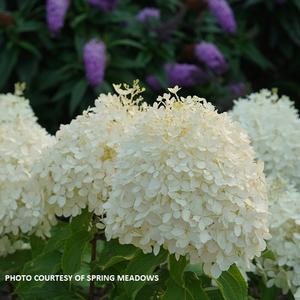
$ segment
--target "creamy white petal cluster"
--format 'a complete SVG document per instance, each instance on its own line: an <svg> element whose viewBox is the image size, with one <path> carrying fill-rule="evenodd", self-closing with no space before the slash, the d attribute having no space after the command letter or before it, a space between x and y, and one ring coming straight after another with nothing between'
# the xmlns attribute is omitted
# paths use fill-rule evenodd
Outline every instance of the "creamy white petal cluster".
<svg viewBox="0 0 300 300"><path fill-rule="evenodd" d="M8 122L11 123L15 120L19 118L20 118L27 121L32 122L36 121L36 118L31 108L28 100L21 96L18 96L14 94L9 93L7 94L0 94L0 123Z"/></svg>
<svg viewBox="0 0 300 300"><path fill-rule="evenodd" d="M273 93L267 90L261 90L260 92L251 94L247 98L237 100L231 113L233 119L239 121L248 134L259 159L265 162L265 173L271 178L278 178L282 177L293 181L297 184L300 183L300 126L300 119L292 101L286 96L279 97L277 93Z"/></svg>
<svg viewBox="0 0 300 300"><path fill-rule="evenodd" d="M300 208L299 204L300 198L300 193L296 190L294 186L288 183L278 182L273 182L270 189L270 194L269 198L270 202L270 209L269 226L272 237L268 242L268 249L271 250L274 256L264 257L257 259L257 272L265 277L268 287L275 285L286 293L290 290L294 293L296 299L300 299L300 212Z"/></svg>
<svg viewBox="0 0 300 300"><path fill-rule="evenodd" d="M43 149L53 143L53 138L43 129L36 123L36 119L29 105L28 99L9 94L0 96L0 105L1 109L0 118L0 203L1 207L0 214L0 233L1 247L4 247L2 243L7 243L8 236L12 236L16 237L21 233L35 233L39 235L45 235L49 234L50 224L54 220L54 216L47 216L43 203L43 197L37 184L33 179L31 169L33 163L41 154ZM7 247L9 253L11 248Z"/></svg>
<svg viewBox="0 0 300 300"><path fill-rule="evenodd" d="M35 172L42 187L47 196L48 208L59 216L75 216L81 213L82 209L88 207L89 210L100 216L103 214L103 204L107 199L109 195L111 183L111 175L115 170L114 162L121 138L127 135L131 124L137 119L136 114L142 111L137 104L140 99L138 95L141 92L136 83L133 88L117 86L114 87L119 94L101 94L95 102L95 107L87 110L68 125L61 126L60 130L56 133L56 143L42 158L35 166Z"/></svg>
<svg viewBox="0 0 300 300"><path fill-rule="evenodd" d="M147 110L120 144L115 164L115 171L111 180L112 189L109 199L105 204L106 212L106 238L118 238L121 244L132 244L140 248L146 253L152 252L157 255L161 247L176 255L188 255L192 262L204 262L204 272L216 278L234 263L245 266L255 255L259 255L266 245L264 239L269 238L267 223L267 214L268 210L266 185L262 164L254 161L255 155L248 138L237 122L232 122L226 113L218 114L212 105L197 97L179 98L174 90L169 89L176 95L164 94L153 106Z"/></svg>

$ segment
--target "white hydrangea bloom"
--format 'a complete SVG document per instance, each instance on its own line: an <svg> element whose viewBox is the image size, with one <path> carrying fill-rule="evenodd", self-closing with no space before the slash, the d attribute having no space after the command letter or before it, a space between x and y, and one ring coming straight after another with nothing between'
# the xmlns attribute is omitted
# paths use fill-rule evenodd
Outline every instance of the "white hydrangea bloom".
<svg viewBox="0 0 300 300"><path fill-rule="evenodd" d="M29 101L24 98L9 94L0 96L0 105L1 109L0 118L0 202L1 206L0 215L0 232L1 244L7 244L8 235L13 235L17 237L19 233L35 233L42 236L49 234L50 224L55 221L54 216L48 216L44 208L44 200L37 184L32 177L31 168L33 163L41 154L43 149L53 143L53 138L43 129L36 123L36 119L29 105ZM17 248L17 247L13 246L7 249Z"/></svg>
<svg viewBox="0 0 300 300"><path fill-rule="evenodd" d="M239 121L247 132L259 159L265 162L265 171L268 176L274 178L286 178L298 184L300 184L300 127L300 119L292 101L286 96L279 97L277 93L273 93L267 90L261 90L260 92L251 94L247 98L237 100L231 113L233 119Z"/></svg>
<svg viewBox="0 0 300 300"><path fill-rule="evenodd" d="M141 110L136 104L141 100L136 95L142 91L135 85L133 88L126 87L123 89L119 86L114 86L119 94L101 94L95 102L95 107L87 110L68 125L61 126L56 135L57 142L43 157L35 166L35 172L38 176L47 196L49 208L60 216L62 215L66 217L79 215L81 210L86 207L100 217L103 213L103 203L109 196L111 175L114 171L114 162L117 150L120 140L127 132L137 113Z"/></svg>
<svg viewBox="0 0 300 300"><path fill-rule="evenodd" d="M295 299L300 299L300 269L300 205L299 207L300 194L293 185L286 183L276 181L271 184L269 197L270 209L269 226L272 237L268 242L268 249L272 251L274 257L264 257L257 259L257 272L265 277L267 282L267 286L271 286L275 285L280 288L286 293L290 290L294 293L298 295Z"/></svg>
<svg viewBox="0 0 300 300"><path fill-rule="evenodd" d="M22 118L22 120L26 120L31 122L36 120L34 113L31 108L28 100L20 96L17 96L13 94L7 93L9 94L0 94L0 123L9 122L14 122L17 118Z"/></svg>
<svg viewBox="0 0 300 300"><path fill-rule="evenodd" d="M18 250L21 250L28 249L29 244L25 243L21 240L14 240L10 238L6 235L2 236L0 236L0 257L2 256L6 256L7 254L11 254Z"/></svg>
<svg viewBox="0 0 300 300"><path fill-rule="evenodd" d="M260 255L266 244L264 240L269 237L267 225L267 193L262 163L254 163L254 154L247 136L237 123L231 121L227 114L218 114L212 105L197 97L190 97L178 99L177 95L164 94L153 107L147 111L135 126L121 142L116 161L116 170L112 179L112 191L109 199L104 205L107 211L106 226L107 239L118 238L121 244L133 244L147 253L152 252L157 255L161 246L177 256L188 255L192 263L204 262L204 272L216 278L234 263L244 266L256 255Z"/></svg>

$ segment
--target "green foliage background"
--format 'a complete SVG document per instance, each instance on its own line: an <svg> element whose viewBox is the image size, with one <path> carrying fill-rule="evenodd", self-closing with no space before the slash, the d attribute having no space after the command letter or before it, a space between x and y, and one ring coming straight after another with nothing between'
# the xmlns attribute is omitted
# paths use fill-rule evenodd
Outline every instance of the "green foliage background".
<svg viewBox="0 0 300 300"><path fill-rule="evenodd" d="M209 83L184 90L185 93L194 93L208 98L221 110L226 110L231 107L232 97L228 88L229 82L246 82L249 91L264 88L278 87L280 92L288 94L296 100L300 98L300 90L296 79L300 62L298 55L300 44L300 0L290 0L280 5L276 0L230 0L238 25L238 32L232 35L224 33L217 24L215 19L208 10L198 11L194 9L187 9L182 18L178 18L180 12L186 5L186 1L172 0L142 1L134 0L121 0L113 12L103 12L87 4L85 0L73 0L67 15L65 25L58 37L50 36L46 23L45 1L33 0L1 0L0 11L10 13L15 24L0 27L0 92L12 91L15 81L25 81L27 85L26 96L30 98L32 105L42 124L51 132L55 132L61 123L68 123L74 116L93 103L99 93L112 90L111 83L130 82L138 77L142 82L147 74L153 73L157 75L161 82L167 85L162 66L165 62L191 62L183 50L185 46L205 40L213 42L220 48L230 65L229 71L223 76L213 76ZM104 82L96 88L91 87L86 83L82 55L83 45L90 39L96 37L102 39L107 45L108 63ZM175 18L179 19L171 32L169 40L161 40L156 32L139 23L135 17L139 10L146 6L155 6L161 9L162 19L160 26L164 27ZM156 95L149 89L145 96L150 103Z"/></svg>

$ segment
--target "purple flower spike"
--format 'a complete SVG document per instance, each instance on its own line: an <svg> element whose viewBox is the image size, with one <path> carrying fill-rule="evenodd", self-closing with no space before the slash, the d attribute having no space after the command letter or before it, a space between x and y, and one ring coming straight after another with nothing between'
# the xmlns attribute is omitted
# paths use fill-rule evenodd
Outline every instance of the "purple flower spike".
<svg viewBox="0 0 300 300"><path fill-rule="evenodd" d="M231 8L226 0L208 0L208 5L211 11L224 31L231 33L237 32L236 31L236 22Z"/></svg>
<svg viewBox="0 0 300 300"><path fill-rule="evenodd" d="M94 39L90 41L84 46L83 55L84 64L85 64L86 77L90 85L95 86L99 85L103 80L104 78L105 69L106 65L106 47L104 43L100 41Z"/></svg>
<svg viewBox="0 0 300 300"><path fill-rule="evenodd" d="M47 22L49 30L54 34L55 34L59 33L61 29L64 25L64 19L70 5L70 0L47 0L46 10L47 12Z"/></svg>
<svg viewBox="0 0 300 300"><path fill-rule="evenodd" d="M205 64L205 65L218 74L222 74L228 70L228 65L223 55L220 51L214 44L207 42L202 42L198 44L197 44L195 48L195 54L198 60Z"/></svg>
<svg viewBox="0 0 300 300"><path fill-rule="evenodd" d="M171 88L176 85L183 87L191 87L206 82L208 79L208 75L201 69L198 66L190 64L182 64L177 63L173 64L164 64L164 70L166 74L168 80L168 84ZM154 75L149 75L145 77L145 81L154 91L158 91L162 89L162 85Z"/></svg>
<svg viewBox="0 0 300 300"><path fill-rule="evenodd" d="M169 80L169 85L172 86L179 85L177 86L187 87L196 86L194 85L200 84L208 80L207 74L197 66L196 65L188 64L166 64L164 67L166 73Z"/></svg>
<svg viewBox="0 0 300 300"><path fill-rule="evenodd" d="M160 10L156 8L151 7L147 7L143 9L138 13L137 18L140 22L145 23L151 18L161 19L160 18Z"/></svg>
<svg viewBox="0 0 300 300"><path fill-rule="evenodd" d="M117 0L87 0L87 2L91 5L99 8L104 11L109 11L113 10L117 2Z"/></svg>
<svg viewBox="0 0 300 300"><path fill-rule="evenodd" d="M244 82L240 82L238 83L230 83L228 87L232 97L234 98L238 98L246 94L247 90L247 87L245 83Z"/></svg>

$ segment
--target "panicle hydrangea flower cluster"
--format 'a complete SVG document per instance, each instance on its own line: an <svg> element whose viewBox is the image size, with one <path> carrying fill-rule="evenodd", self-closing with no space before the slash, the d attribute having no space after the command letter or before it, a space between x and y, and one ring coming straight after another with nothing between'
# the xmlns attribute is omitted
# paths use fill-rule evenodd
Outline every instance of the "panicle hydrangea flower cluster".
<svg viewBox="0 0 300 300"><path fill-rule="evenodd" d="M140 248L146 253L152 252L157 255L161 247L166 249L171 253L175 253L176 257L188 255L192 263L204 262L204 272L216 278L234 263L246 267L251 259L265 249L266 244L264 239L269 238L267 223L267 193L262 164L254 161L255 156L247 136L238 124L230 120L226 113L218 114L212 105L197 97L178 98L175 89L168 89L176 95L164 94L153 107L148 109L120 144L115 163L116 170L112 176L110 197L104 205L107 214L105 231L107 238L118 238L121 244L132 244Z"/></svg>
<svg viewBox="0 0 300 300"><path fill-rule="evenodd" d="M286 96L279 97L277 93L273 93L268 90L261 90L260 92L251 94L246 98L240 99L235 102L231 115L235 120L239 121L247 132L251 140L253 146L259 159L265 163L265 172L271 178L284 178L299 185L300 181L300 171L299 167L300 163L300 119L292 101Z"/></svg>
<svg viewBox="0 0 300 300"><path fill-rule="evenodd" d="M267 282L267 286L270 287L274 285L283 290L285 295L290 289L294 295L296 300L300 300L300 212L300 205L299 207L300 194L292 184L284 182L278 182L277 180L270 185L270 196L269 194L270 209L269 226L272 237L267 243L269 251L273 251L271 256L262 256L256 260L256 272L264 277Z"/></svg>
<svg viewBox="0 0 300 300"><path fill-rule="evenodd" d="M87 81L88 81L90 85L95 86L99 85L103 80L104 79L106 64L106 46L102 41L98 41L94 39L90 41L84 46L83 54L83 58L84 62Z"/></svg>
<svg viewBox="0 0 300 300"><path fill-rule="evenodd" d="M237 28L235 18L233 12L231 8L226 0L208 0L208 5L211 11L217 20L219 24L224 31L230 33L235 33Z"/></svg>
<svg viewBox="0 0 300 300"><path fill-rule="evenodd" d="M34 160L41 156L42 150L53 143L53 138L46 133L36 122L34 114L29 105L28 100L11 94L0 95L0 192L0 201L1 205L0 218L0 224L1 256L7 253L2 249L7 249L8 253L21 247L23 241L16 241L19 234L35 233L40 236L49 235L50 225L55 222L54 216L49 216L44 208L43 201L43 196L33 178L31 170ZM15 242L10 242L11 238Z"/></svg>
<svg viewBox="0 0 300 300"><path fill-rule="evenodd" d="M96 215L101 216L103 213L103 204L107 199L110 191L111 179L111 174L115 171L114 162L119 144L122 137L126 135L132 123L137 119L136 114L143 110L144 106L139 107L137 104L141 99L138 95L142 90L135 83L134 88L114 86L118 94L101 94L95 103L95 107L87 110L68 125L62 125L56 136L57 142L35 165L34 170L44 191L47 196L47 200L50 211L54 211L59 216L75 216L81 213L81 210L88 207L89 211L93 211Z"/></svg>
<svg viewBox="0 0 300 300"><path fill-rule="evenodd" d="M58 34L64 25L65 16L69 8L70 4L70 0L47 0L47 4L46 8L47 12L47 22L49 30L54 34Z"/></svg>

